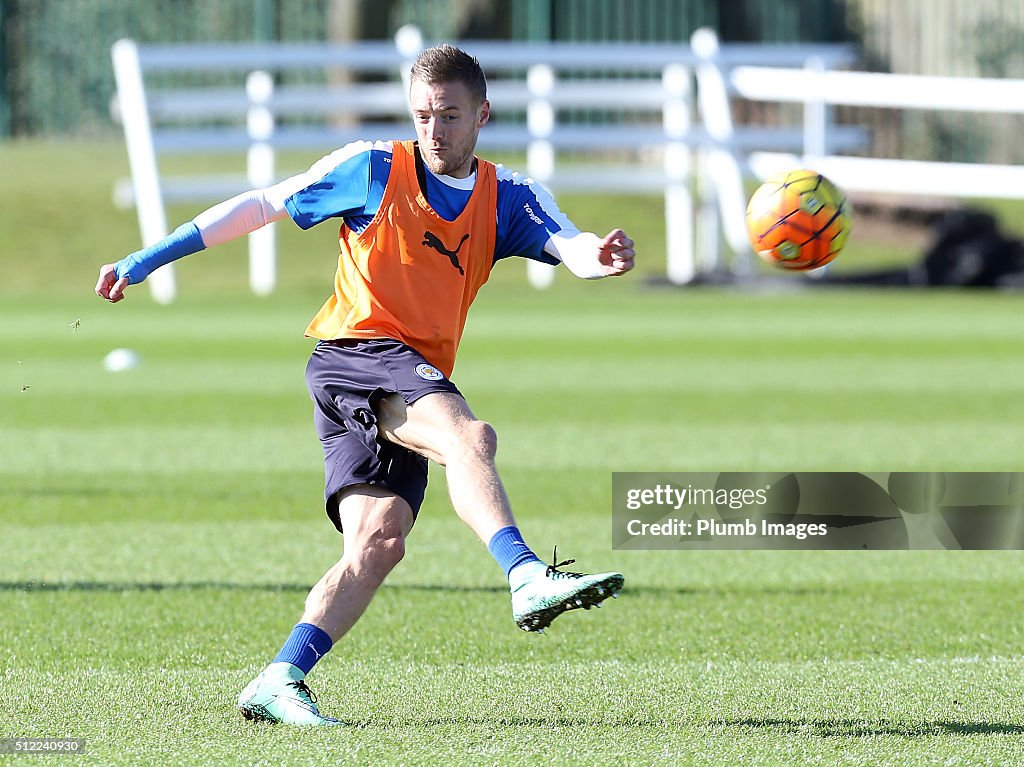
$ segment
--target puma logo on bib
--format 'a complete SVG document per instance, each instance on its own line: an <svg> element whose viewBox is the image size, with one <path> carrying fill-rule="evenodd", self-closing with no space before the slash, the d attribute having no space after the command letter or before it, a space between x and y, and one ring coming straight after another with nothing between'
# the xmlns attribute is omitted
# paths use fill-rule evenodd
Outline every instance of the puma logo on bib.
<svg viewBox="0 0 1024 767"><path fill-rule="evenodd" d="M469 238L469 234L464 234L455 250L449 250L438 236L429 231L425 231L423 241L421 244L429 247L446 256L461 275L466 275L458 259L458 254L464 244Z"/></svg>

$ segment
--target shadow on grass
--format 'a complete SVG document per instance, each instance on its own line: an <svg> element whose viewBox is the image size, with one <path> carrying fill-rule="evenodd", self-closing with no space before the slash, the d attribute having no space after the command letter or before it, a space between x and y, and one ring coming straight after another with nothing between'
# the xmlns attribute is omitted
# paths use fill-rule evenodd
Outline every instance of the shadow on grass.
<svg viewBox="0 0 1024 767"><path fill-rule="evenodd" d="M1024 726L1002 723L934 721L903 723L882 721L783 719L712 720L705 725L713 728L724 727L739 727L757 730L762 729L789 735L810 735L822 738L847 738L893 736L907 738L916 738L940 735L980 736L993 735L1024 735ZM354 720L349 723L357 729L392 729L405 726L433 728L455 726L459 727L592 728L599 730L617 730L621 729L663 731L667 726L676 727L680 722L656 717L622 719L592 718L577 716L527 717L507 717L452 716L427 718L398 718Z"/></svg>
<svg viewBox="0 0 1024 767"><path fill-rule="evenodd" d="M266 583L240 583L205 581L183 582L126 582L63 581L53 582L21 581L0 582L0 592L131 592L190 591L213 590L255 592L308 592L313 584Z"/></svg>
<svg viewBox="0 0 1024 767"><path fill-rule="evenodd" d="M29 581L0 581L0 592L140 592L216 590L250 592L308 592L314 583L255 583L211 581L153 582L58 581L44 582ZM828 595L849 591L845 587L829 588L816 588L748 587L731 589L646 586L627 586L622 596L647 596L662 597L752 594L794 596ZM508 587L503 584L487 585L384 583L384 590L448 593L508 593Z"/></svg>
<svg viewBox="0 0 1024 767"><path fill-rule="evenodd" d="M422 719L415 718L381 719L372 719L352 722L355 727L371 729L392 729L397 726L426 727L430 728L450 726L465 727L470 726L540 728L579 728L586 727L604 730L614 729L649 730L660 731L672 723L662 719L597 719L574 716L528 717L516 716L478 717L438 717Z"/></svg>
<svg viewBox="0 0 1024 767"><path fill-rule="evenodd" d="M910 722L869 721L844 719L751 719L713 721L713 725L777 731L793 734L806 734L824 738L847 738L889 736L912 738L937 735L1024 735L1024 726L1003 723L938 721Z"/></svg>

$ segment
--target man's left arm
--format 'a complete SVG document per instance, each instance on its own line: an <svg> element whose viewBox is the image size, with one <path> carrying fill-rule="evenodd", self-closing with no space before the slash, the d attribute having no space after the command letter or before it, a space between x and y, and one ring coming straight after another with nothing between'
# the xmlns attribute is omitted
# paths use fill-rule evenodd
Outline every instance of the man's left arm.
<svg viewBox="0 0 1024 767"><path fill-rule="evenodd" d="M586 279L594 279L625 274L634 267L634 241L620 229L614 229L603 238L590 232L580 232L558 207L557 203L546 189L532 180L499 166L498 224L498 241L494 260L515 256L520 256L551 264L563 263L574 275Z"/></svg>

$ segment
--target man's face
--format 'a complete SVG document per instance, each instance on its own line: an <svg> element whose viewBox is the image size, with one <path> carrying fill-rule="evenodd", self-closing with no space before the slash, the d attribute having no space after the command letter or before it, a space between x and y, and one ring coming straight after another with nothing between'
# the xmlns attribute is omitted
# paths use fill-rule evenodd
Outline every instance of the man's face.
<svg viewBox="0 0 1024 767"><path fill-rule="evenodd" d="M422 158L427 167L436 174L450 175L459 178L467 178L472 170L473 158L479 131L489 118L489 102L485 100L477 107L465 85L459 82L429 84L415 79L411 84L410 101L416 133Z"/></svg>

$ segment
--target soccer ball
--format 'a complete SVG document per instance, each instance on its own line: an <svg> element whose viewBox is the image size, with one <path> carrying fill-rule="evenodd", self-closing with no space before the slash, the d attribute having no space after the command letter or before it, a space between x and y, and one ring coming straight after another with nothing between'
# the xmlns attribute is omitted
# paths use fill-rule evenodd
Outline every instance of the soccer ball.
<svg viewBox="0 0 1024 767"><path fill-rule="evenodd" d="M833 260L846 244L851 226L851 210L843 192L824 176L812 170L796 170L771 176L753 194L746 210L746 225L751 244L760 257L768 262L790 270L811 270L822 266Z"/></svg>

